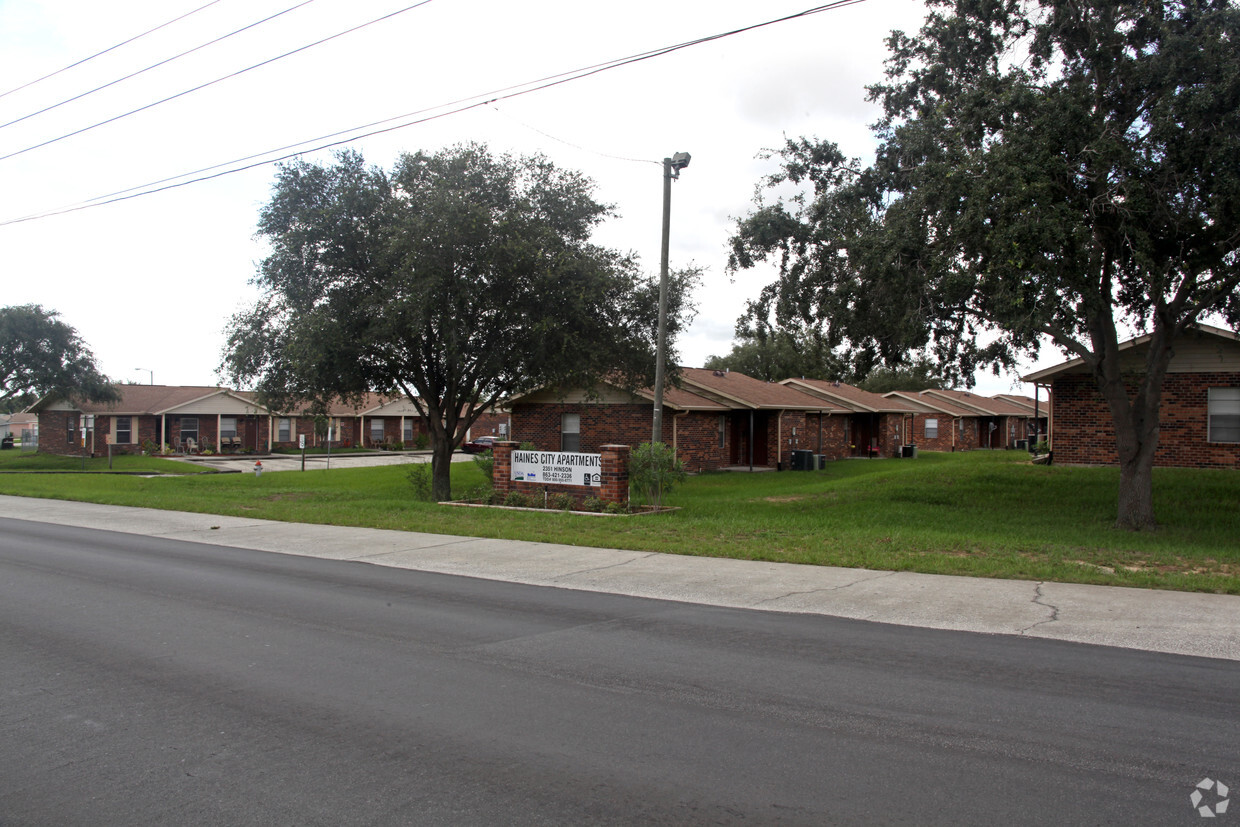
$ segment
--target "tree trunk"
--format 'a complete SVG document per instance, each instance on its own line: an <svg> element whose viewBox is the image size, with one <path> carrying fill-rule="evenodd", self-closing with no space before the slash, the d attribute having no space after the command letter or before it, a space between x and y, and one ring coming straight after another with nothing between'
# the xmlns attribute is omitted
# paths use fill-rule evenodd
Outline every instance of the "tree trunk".
<svg viewBox="0 0 1240 827"><path fill-rule="evenodd" d="M1124 379L1116 348L1112 346L1095 371L1099 389L1108 404L1115 429L1117 453L1120 467L1120 482L1118 495L1116 528L1149 532L1156 528L1152 498L1152 472L1160 434L1159 413L1162 390L1171 354L1170 337L1164 327L1157 326L1150 338L1144 374L1132 378L1136 384L1135 393L1131 393Z"/></svg>
<svg viewBox="0 0 1240 827"><path fill-rule="evenodd" d="M445 438L432 438L432 497L437 502L443 502L451 499L451 481L450 477L453 448L452 440Z"/></svg>
<svg viewBox="0 0 1240 827"><path fill-rule="evenodd" d="M1121 463L1116 528L1138 531L1153 531L1156 527L1152 498L1152 475L1155 441L1154 445L1140 451L1131 460Z"/></svg>

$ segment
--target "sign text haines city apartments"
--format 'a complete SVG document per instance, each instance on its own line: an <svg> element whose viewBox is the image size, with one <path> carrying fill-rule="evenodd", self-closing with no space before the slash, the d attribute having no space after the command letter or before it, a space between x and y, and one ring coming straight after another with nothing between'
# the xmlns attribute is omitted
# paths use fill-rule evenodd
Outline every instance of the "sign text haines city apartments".
<svg viewBox="0 0 1240 827"><path fill-rule="evenodd" d="M601 482L601 454L525 451L513 451L511 463L513 480L534 483L591 486L599 486Z"/></svg>

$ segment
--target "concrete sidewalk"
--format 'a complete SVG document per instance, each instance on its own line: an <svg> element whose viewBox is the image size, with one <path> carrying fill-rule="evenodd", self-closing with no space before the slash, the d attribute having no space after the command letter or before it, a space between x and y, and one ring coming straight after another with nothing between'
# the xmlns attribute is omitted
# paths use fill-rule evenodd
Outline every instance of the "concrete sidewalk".
<svg viewBox="0 0 1240 827"><path fill-rule="evenodd" d="M745 561L372 529L347 528L50 500L0 496L5 517L147 535L188 541L545 586L613 593L737 608L820 614L902 625L1043 638L1240 661L1240 597L1110 587L975 578Z"/></svg>

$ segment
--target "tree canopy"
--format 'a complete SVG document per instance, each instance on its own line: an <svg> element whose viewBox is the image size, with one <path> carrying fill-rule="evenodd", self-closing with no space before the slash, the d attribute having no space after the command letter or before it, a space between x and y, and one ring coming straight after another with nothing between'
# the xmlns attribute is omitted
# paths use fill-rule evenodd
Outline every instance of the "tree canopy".
<svg viewBox="0 0 1240 827"><path fill-rule="evenodd" d="M792 377L835 378L847 373L844 365L820 339L812 333L795 332L787 329L770 330L766 328L759 330L738 331L737 340L729 353L721 356L712 355L705 361L704 368L714 370L731 369L762 380L775 382Z"/></svg>
<svg viewBox="0 0 1240 827"><path fill-rule="evenodd" d="M0 307L0 405L22 401L28 404L49 393L57 393L68 399L111 401L120 397L107 378L100 372L92 353L74 328L60 320L58 313L36 304Z"/></svg>
<svg viewBox="0 0 1240 827"><path fill-rule="evenodd" d="M747 268L767 259L779 266L779 278L756 303L752 314L774 327L792 319L817 326L827 340L889 364L899 364L907 352L930 348L952 380L970 376L977 366L1009 367L1047 340L1088 366L1114 420L1121 474L1117 524L1132 528L1153 528L1151 468L1158 439L1158 409L1173 342L1195 323L1216 317L1240 325L1240 59L1240 10L1226 0L1082 0L1075 2L992 0L928 0L932 10L918 37L892 34L886 80L869 91L883 107L875 163L864 168L827 142L790 139L779 154L783 166L767 183L800 186L801 195L759 207L738 224L731 265ZM1118 345L1131 334L1151 335L1145 371L1135 378L1121 373Z"/></svg>
<svg viewBox="0 0 1240 827"><path fill-rule="evenodd" d="M633 257L594 245L590 234L611 210L593 199L593 183L579 173L559 169L543 157L493 156L483 145L464 145L432 153L403 154L390 172L366 165L359 153L342 152L329 167L302 161L280 167L271 201L262 211L258 233L272 245L253 282L261 292L254 307L230 319L223 369L240 384L251 383L274 406L354 398L369 391L398 392L411 398L431 430L434 496L450 496L449 465L452 452L479 414L518 390L550 385L588 384L603 376L634 387L651 383L658 307L658 282L642 276ZM681 291L675 291L668 327L673 336L684 319Z"/></svg>

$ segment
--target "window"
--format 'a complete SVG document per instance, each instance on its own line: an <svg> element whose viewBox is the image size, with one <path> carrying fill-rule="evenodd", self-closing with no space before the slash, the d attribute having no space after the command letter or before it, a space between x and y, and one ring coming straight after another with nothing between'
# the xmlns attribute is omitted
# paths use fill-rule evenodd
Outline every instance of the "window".
<svg viewBox="0 0 1240 827"><path fill-rule="evenodd" d="M1208 441L1216 443L1240 443L1240 388L1209 388L1208 393Z"/></svg>
<svg viewBox="0 0 1240 827"><path fill-rule="evenodd" d="M561 452L575 453L580 451L580 415L564 413L562 417L561 428Z"/></svg>
<svg viewBox="0 0 1240 827"><path fill-rule="evenodd" d="M74 414L70 414L66 416L66 444L70 446L77 445L78 416Z"/></svg>
<svg viewBox="0 0 1240 827"><path fill-rule="evenodd" d="M277 441L282 442L287 442L291 441L291 435L290 418L280 418L278 421L278 428Z"/></svg>
<svg viewBox="0 0 1240 827"><path fill-rule="evenodd" d="M721 414L718 418L718 445L721 450L725 447L725 442L727 419L726 415Z"/></svg>
<svg viewBox="0 0 1240 827"><path fill-rule="evenodd" d="M132 418L128 416L118 416L114 418L115 425L114 438L114 442L118 444L129 444L133 442L132 435Z"/></svg>
<svg viewBox="0 0 1240 827"><path fill-rule="evenodd" d="M414 441L413 420L409 418L402 418L402 438L405 443L411 443Z"/></svg>
<svg viewBox="0 0 1240 827"><path fill-rule="evenodd" d="M373 418L370 423L370 437L373 442L382 442L384 439L384 420L381 418Z"/></svg>
<svg viewBox="0 0 1240 827"><path fill-rule="evenodd" d="M938 438L938 418L926 418L924 421L925 439L934 439Z"/></svg>
<svg viewBox="0 0 1240 827"><path fill-rule="evenodd" d="M235 439L237 436L237 417L222 417L220 420L220 439Z"/></svg>
<svg viewBox="0 0 1240 827"><path fill-rule="evenodd" d="M180 438L183 442L187 439L192 439L196 441L198 438L198 417L182 417L180 421Z"/></svg>

